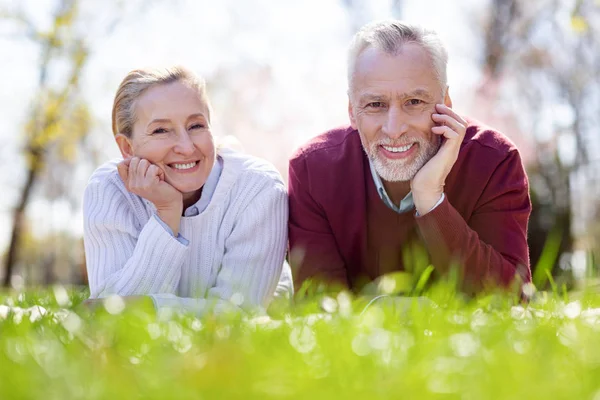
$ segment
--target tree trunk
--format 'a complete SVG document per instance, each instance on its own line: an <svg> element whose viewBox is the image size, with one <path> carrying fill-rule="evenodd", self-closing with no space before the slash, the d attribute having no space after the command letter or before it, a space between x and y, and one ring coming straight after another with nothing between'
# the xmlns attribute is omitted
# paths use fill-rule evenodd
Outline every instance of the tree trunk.
<svg viewBox="0 0 600 400"><path fill-rule="evenodd" d="M31 193L38 176L39 168L39 157L33 157L34 160L28 171L26 183L22 190L19 202L13 214L13 218L12 231L9 248L6 258L5 267L5 273L3 283L3 287L9 287L11 283L11 278L13 274L14 266L17 260L19 245L23 231L23 224L25 220L25 211L29 201Z"/></svg>

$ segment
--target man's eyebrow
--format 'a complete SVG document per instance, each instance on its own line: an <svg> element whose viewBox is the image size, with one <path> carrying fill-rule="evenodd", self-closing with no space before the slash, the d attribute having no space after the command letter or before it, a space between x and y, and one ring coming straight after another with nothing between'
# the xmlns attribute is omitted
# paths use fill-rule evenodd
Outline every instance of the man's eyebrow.
<svg viewBox="0 0 600 400"><path fill-rule="evenodd" d="M372 101L374 102L383 101L387 100L387 96L383 95L375 94L371 93L367 93L360 96L360 102L363 103L367 101Z"/></svg>
<svg viewBox="0 0 600 400"><path fill-rule="evenodd" d="M412 91L403 94L399 97L405 98L412 97L420 97L433 98L433 97L430 92L424 89L416 89Z"/></svg>

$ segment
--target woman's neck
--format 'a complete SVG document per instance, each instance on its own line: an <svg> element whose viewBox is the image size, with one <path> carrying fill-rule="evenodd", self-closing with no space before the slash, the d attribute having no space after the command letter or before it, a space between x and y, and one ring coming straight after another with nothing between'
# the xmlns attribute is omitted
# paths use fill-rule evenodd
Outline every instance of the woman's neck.
<svg viewBox="0 0 600 400"><path fill-rule="evenodd" d="M184 211L189 207L194 204L200 199L202 192L203 187L201 187L201 188L193 192L189 193L184 193L183 196L183 211Z"/></svg>

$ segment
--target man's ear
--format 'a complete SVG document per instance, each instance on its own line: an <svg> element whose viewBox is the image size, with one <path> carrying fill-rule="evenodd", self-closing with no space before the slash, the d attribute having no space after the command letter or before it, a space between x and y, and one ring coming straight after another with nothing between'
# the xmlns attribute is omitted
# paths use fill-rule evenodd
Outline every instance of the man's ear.
<svg viewBox="0 0 600 400"><path fill-rule="evenodd" d="M121 154L124 159L129 158L134 156L133 149L133 147L130 139L124 135L119 133L115 137L115 139L120 150Z"/></svg>
<svg viewBox="0 0 600 400"><path fill-rule="evenodd" d="M444 103L447 107L452 108L452 101L449 92L449 87L447 87L445 96L444 101Z"/></svg>
<svg viewBox="0 0 600 400"><path fill-rule="evenodd" d="M353 129L357 129L356 119L355 118L353 110L352 103L350 98L350 94L348 94L348 113L350 120L351 126Z"/></svg>

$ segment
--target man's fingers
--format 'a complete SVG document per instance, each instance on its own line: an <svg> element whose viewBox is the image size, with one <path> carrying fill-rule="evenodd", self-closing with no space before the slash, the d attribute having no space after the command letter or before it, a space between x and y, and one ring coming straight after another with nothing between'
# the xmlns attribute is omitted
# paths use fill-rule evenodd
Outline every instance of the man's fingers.
<svg viewBox="0 0 600 400"><path fill-rule="evenodd" d="M436 126L431 128L432 132L438 135L442 135L446 138L452 140L460 137L460 135L455 131L449 127L447 126Z"/></svg>
<svg viewBox="0 0 600 400"><path fill-rule="evenodd" d="M435 108L437 112L441 114L445 114L449 116L465 127L469 125L468 124L462 117L449 107L443 104L437 104Z"/></svg>
<svg viewBox="0 0 600 400"><path fill-rule="evenodd" d="M454 118L448 115L442 114L437 114L433 113L432 116L432 120L438 124L449 127L461 136L466 130L466 126L461 123Z"/></svg>

